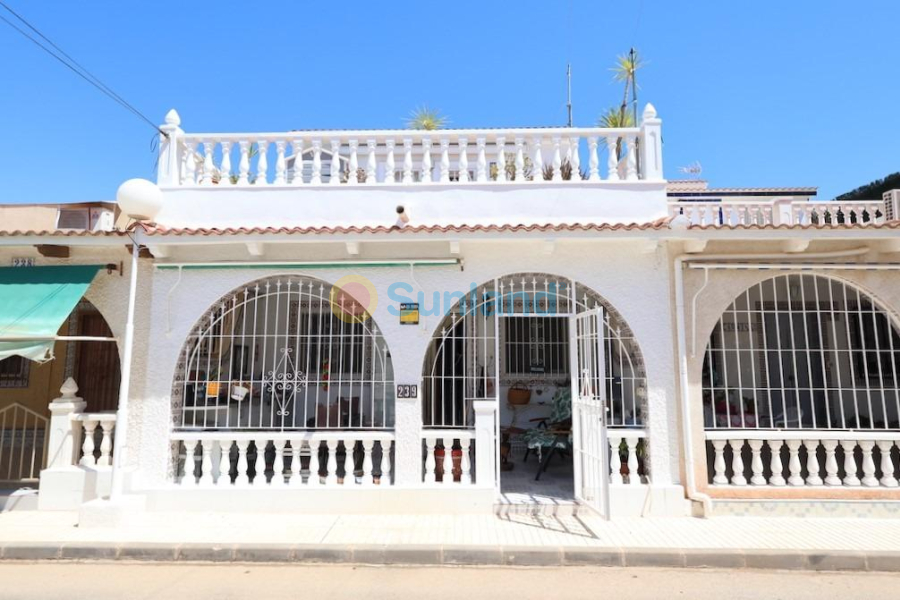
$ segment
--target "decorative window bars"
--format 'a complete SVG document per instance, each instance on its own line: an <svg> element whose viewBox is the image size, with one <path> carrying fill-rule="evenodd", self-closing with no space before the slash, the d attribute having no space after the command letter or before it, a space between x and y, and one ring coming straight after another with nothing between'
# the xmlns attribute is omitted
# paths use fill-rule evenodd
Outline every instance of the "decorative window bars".
<svg viewBox="0 0 900 600"><path fill-rule="evenodd" d="M774 277L753 286L737 297L720 318L709 339L702 372L705 425L707 429L900 430L900 392L898 370L900 363L900 336L889 315L868 293L839 280L815 274L791 274Z"/></svg>
<svg viewBox="0 0 900 600"><path fill-rule="evenodd" d="M283 276L254 281L222 298L200 320L185 343L173 390L175 426L181 430L302 430L345 429L386 430L394 427L394 389L391 359L386 342L364 307L340 288L315 279Z"/></svg>

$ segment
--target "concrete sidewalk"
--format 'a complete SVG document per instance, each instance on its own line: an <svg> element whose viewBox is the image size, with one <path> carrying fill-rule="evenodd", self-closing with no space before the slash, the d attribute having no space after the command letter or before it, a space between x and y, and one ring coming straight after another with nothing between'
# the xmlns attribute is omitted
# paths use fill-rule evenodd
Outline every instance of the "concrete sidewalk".
<svg viewBox="0 0 900 600"><path fill-rule="evenodd" d="M592 514L571 516L511 515L504 516L350 515L142 513L120 528L78 528L76 514L24 511L0 514L0 557L7 559L76 559L191 561L293 561L380 564L470 564L644 566L694 566L840 570L900 571L900 520L721 517L706 520L686 518L660 519L621 518L606 522Z"/></svg>

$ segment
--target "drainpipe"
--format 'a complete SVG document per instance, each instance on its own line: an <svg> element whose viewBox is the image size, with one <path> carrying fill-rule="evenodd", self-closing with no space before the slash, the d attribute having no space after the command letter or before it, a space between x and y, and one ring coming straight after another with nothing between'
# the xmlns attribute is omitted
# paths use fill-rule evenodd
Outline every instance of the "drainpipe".
<svg viewBox="0 0 900 600"><path fill-rule="evenodd" d="M128 432L128 412L134 333L134 321L135 305L140 246L138 242L141 232L139 228L135 233L133 242L128 305L124 338L124 346L121 370L121 376L115 433L115 446L114 451L110 500L116 500L121 497L124 485L124 476L123 469L126 463L125 459L128 446L127 438Z"/></svg>
<svg viewBox="0 0 900 600"><path fill-rule="evenodd" d="M706 494L698 491L696 487L692 436L688 369L688 360L686 338L683 270L685 262L721 260L759 260L796 259L799 255L786 253L740 255L736 254L696 255L681 254L674 260L674 271L676 306L676 326L680 382L681 417L685 450L685 488L689 500L702 503L704 519L712 515L712 499ZM868 246L842 251L802 254L804 259L830 258L857 256L869 251ZM692 321L696 320L695 313Z"/></svg>

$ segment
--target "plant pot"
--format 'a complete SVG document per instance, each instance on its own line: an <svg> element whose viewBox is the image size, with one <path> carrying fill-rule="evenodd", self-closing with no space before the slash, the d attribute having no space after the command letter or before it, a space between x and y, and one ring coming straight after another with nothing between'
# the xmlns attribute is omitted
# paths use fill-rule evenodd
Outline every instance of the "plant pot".
<svg viewBox="0 0 900 600"><path fill-rule="evenodd" d="M462 449L452 449L451 454L453 481L460 482L462 472L461 467L462 453ZM437 482L443 482L443 468L445 452L444 448L435 448L435 462L436 460L435 477Z"/></svg>
<svg viewBox="0 0 900 600"><path fill-rule="evenodd" d="M249 389L241 385L234 385L232 388L231 398L236 401L243 401L249 393Z"/></svg>
<svg viewBox="0 0 900 600"><path fill-rule="evenodd" d="M523 387L512 387L508 389L507 400L510 405L519 406L529 404L531 397L531 390Z"/></svg>

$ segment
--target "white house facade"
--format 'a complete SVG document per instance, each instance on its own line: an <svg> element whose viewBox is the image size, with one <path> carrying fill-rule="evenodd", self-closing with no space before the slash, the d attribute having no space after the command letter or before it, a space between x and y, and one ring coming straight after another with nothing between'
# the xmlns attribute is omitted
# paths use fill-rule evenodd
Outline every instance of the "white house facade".
<svg viewBox="0 0 900 600"><path fill-rule="evenodd" d="M39 505L46 510L80 510L85 525L140 511L241 511L471 513L581 505L610 517L744 514L900 515L900 322L900 246L897 195L846 204L814 201L815 189L710 189L702 182L667 182L663 176L662 121L648 104L639 128L544 128L413 131L305 131L247 134L186 134L174 110L165 118L156 184L128 182L120 195L120 227L0 231L0 261L21 266L1 268L0 289L19 311L0 325L0 359L44 359L54 343L117 345L122 372L117 412L87 412L74 377L47 399L50 412L28 428L46 427L46 443L0 445L9 480L39 477ZM108 337L39 331L30 317L59 289L72 297L44 319L58 328L80 300L96 308L110 326ZM26 427L0 381L0 410L13 441Z"/></svg>

